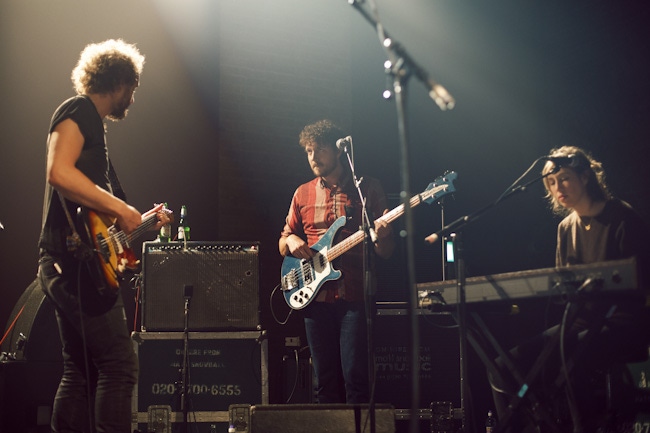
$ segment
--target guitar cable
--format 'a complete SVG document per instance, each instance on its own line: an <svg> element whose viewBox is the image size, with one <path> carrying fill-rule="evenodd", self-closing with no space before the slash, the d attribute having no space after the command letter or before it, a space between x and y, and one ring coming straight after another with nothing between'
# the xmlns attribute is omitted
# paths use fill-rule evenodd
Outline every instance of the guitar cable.
<svg viewBox="0 0 650 433"><path fill-rule="evenodd" d="M130 281L132 285L135 292L134 301L134 313L133 328L133 332L137 332L137 322L140 311L140 302L142 279L142 272L135 274Z"/></svg>
<svg viewBox="0 0 650 433"><path fill-rule="evenodd" d="M284 320L285 321L281 321L276 315L273 307L273 303L272 301L275 293L280 289L281 285L279 284L274 287L274 288L271 293L269 299L269 303L270 311L272 315L274 320L280 325L286 325L294 309L290 309L287 315Z"/></svg>

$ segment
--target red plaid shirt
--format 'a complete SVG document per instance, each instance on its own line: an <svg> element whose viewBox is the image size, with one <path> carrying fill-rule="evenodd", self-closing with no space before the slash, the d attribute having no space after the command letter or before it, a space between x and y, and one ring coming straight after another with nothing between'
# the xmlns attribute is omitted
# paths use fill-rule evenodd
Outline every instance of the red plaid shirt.
<svg viewBox="0 0 650 433"><path fill-rule="evenodd" d="M328 229L341 215L347 218L345 226L340 229L332 244L335 245L361 228L361 199L349 176L338 187L331 188L319 177L298 187L294 194L281 236L286 237L294 234L306 240L310 247L319 241ZM348 301L363 301L363 267L362 244L352 248L333 262L334 268L342 271L343 275L339 280L325 282L318 295L317 301L333 302L337 299L344 299ZM361 190L367 201L367 208L371 222L382 215L386 207L386 198L382 187L378 180L364 177L361 183Z"/></svg>

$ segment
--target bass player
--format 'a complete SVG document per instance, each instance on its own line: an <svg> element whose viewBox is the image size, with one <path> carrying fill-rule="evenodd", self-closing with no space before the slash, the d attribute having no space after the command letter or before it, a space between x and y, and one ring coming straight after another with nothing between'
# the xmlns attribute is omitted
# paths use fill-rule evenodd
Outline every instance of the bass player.
<svg viewBox="0 0 650 433"><path fill-rule="evenodd" d="M335 264L342 273L342 278L325 282L312 302L303 309L306 334L312 358L316 379L316 395L319 403L367 403L369 399L368 358L366 320L364 297L362 246L359 245L341 256ZM361 200L354 184L344 151L336 146L337 139L343 137L343 132L329 120L322 120L304 127L299 137L299 143L306 153L308 162L315 178L297 188L293 196L284 227L279 240L279 251L284 256L290 255L299 259L310 259L317 253L311 248L340 216L347 217L345 226L340 229L337 240L345 238L358 230L362 222L362 211ZM366 201L371 220L387 212L386 197L378 180L363 177L361 189ZM374 228L377 236L373 251L382 258L388 258L395 247L391 227L384 221L375 221ZM344 398L339 387L341 374L345 385Z"/></svg>

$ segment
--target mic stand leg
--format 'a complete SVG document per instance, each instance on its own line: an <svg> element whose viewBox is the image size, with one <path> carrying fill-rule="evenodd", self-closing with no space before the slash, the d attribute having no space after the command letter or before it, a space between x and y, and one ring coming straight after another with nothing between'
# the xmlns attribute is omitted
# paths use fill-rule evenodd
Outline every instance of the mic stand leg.
<svg viewBox="0 0 650 433"><path fill-rule="evenodd" d="M184 322L183 345L183 359L181 373L181 389L180 404L183 415L182 433L188 433L188 392L189 386L188 382L189 378L189 298L186 296L184 307Z"/></svg>

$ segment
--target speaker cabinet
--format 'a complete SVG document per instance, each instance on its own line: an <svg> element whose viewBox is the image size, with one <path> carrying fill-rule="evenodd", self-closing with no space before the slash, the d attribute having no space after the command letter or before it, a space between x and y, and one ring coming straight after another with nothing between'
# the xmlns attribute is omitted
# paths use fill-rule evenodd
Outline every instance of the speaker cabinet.
<svg viewBox="0 0 650 433"><path fill-rule="evenodd" d="M256 405L251 408L251 433L328 433L332 432L341 433L358 433L374 431L378 433L395 433L395 420L394 409L389 405L376 405L374 413L375 431L370 428L371 421L367 405L316 404L312 405Z"/></svg>
<svg viewBox="0 0 650 433"><path fill-rule="evenodd" d="M7 323L6 332L6 338L2 345L2 351L8 354L15 360L24 360L36 362L49 361L62 362L61 345L53 303L45 295L36 278L27 288L16 304Z"/></svg>
<svg viewBox="0 0 650 433"><path fill-rule="evenodd" d="M450 315L423 314L418 317L420 338L419 345L419 371L418 375L420 392L419 399L421 408L428 408L433 401L451 401L457 408L460 404L460 369L459 336L455 321ZM374 340L376 371L375 398L378 403L389 403L398 408L411 408L411 355L409 347L410 320L406 310L379 310L375 319Z"/></svg>
<svg viewBox="0 0 650 433"><path fill-rule="evenodd" d="M142 331L184 331L186 318L185 300L189 299L187 311L188 331L259 330L259 242L201 242L191 241L186 244L179 242L160 243L156 242L143 242Z"/></svg>
<svg viewBox="0 0 650 433"><path fill-rule="evenodd" d="M11 314L5 332L6 338L2 345L2 352L7 358L0 363L0 432L21 432L40 433L51 432L49 427L53 401L63 370L63 362L61 352L61 344L53 305L42 291L38 281L34 280L20 297Z"/></svg>

